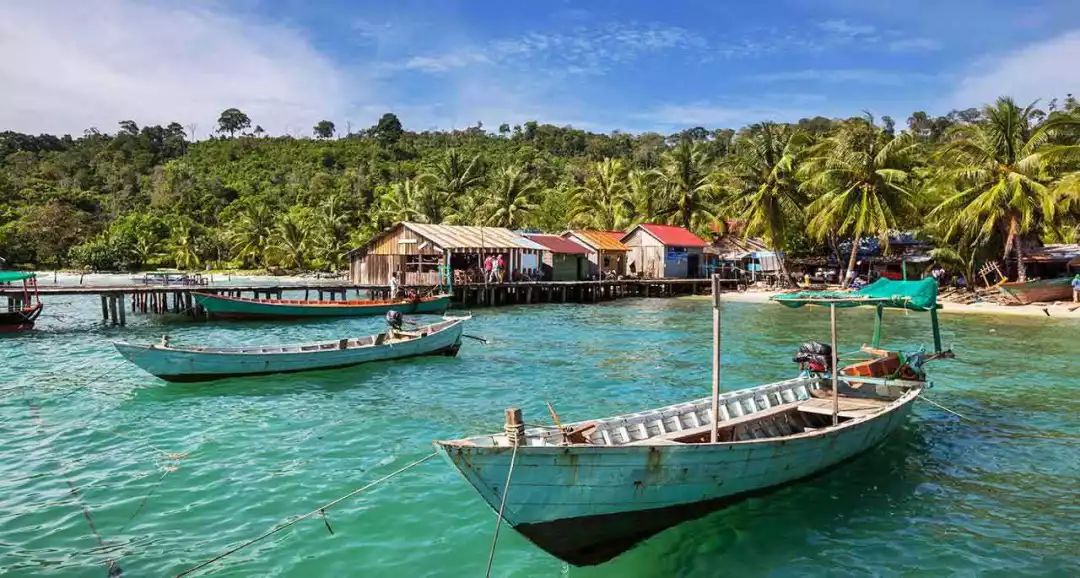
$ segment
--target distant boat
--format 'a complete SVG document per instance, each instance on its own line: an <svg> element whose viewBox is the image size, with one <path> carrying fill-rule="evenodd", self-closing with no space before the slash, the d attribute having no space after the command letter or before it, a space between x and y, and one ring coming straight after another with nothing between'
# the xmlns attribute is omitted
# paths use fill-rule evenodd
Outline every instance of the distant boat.
<svg viewBox="0 0 1080 578"><path fill-rule="evenodd" d="M38 292L35 273L19 271L0 271L0 284L9 284L17 281L22 283L22 294L18 296L9 296L6 301L6 306L0 306L0 333L27 330L32 329L43 308Z"/></svg>
<svg viewBox="0 0 1080 578"><path fill-rule="evenodd" d="M332 301L251 298L231 297L201 292L193 292L196 302L213 317L224 319L272 319L318 317L366 316L384 315L391 310L397 310L404 314L440 314L448 309L450 302L449 294L410 299Z"/></svg>
<svg viewBox="0 0 1080 578"><path fill-rule="evenodd" d="M114 346L128 360L147 372L167 381L176 382L190 382L207 381L230 377L273 374L348 367L370 362L429 355L456 355L461 343L463 324L467 317L458 317L404 331L389 332L357 338L288 345L230 347L175 347L168 344L136 345L115 341Z"/></svg>
<svg viewBox="0 0 1080 578"><path fill-rule="evenodd" d="M574 565L590 565L605 562L660 531L738 501L829 470L880 443L902 425L926 385L922 362L952 354L940 351L936 311L936 282L883 280L855 294L801 292L781 301L790 306L814 303L837 308L864 305L931 311L937 354L910 353L905 356L872 347L864 350L872 359L832 372L835 345L805 344L796 358L805 368L797 378L634 413L561 425L552 409L554 426L525 428L520 410L509 408L503 432L435 443L448 459L501 518L543 550ZM714 370L714 392L718 390L718 370ZM880 338L880 315L875 340Z"/></svg>
<svg viewBox="0 0 1080 578"><path fill-rule="evenodd" d="M1071 277L1063 277L1023 282L1007 282L998 285L999 291L1021 304L1027 304L1041 302L1068 301L1072 298Z"/></svg>

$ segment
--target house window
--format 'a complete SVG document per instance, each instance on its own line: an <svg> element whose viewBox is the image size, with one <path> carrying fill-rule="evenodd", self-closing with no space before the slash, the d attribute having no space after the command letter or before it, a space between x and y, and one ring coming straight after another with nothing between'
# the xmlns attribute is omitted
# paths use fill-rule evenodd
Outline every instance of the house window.
<svg viewBox="0 0 1080 578"><path fill-rule="evenodd" d="M441 257L437 255L407 255L405 261L405 271L408 273L432 273L437 272L441 261Z"/></svg>

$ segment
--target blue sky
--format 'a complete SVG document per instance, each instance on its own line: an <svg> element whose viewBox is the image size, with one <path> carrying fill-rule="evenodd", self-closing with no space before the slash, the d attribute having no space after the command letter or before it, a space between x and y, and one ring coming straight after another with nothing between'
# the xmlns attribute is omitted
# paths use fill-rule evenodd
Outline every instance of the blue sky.
<svg viewBox="0 0 1080 578"><path fill-rule="evenodd" d="M0 129L78 133L90 125L112 131L120 119L132 118L141 124L178 121L205 137L221 109L237 105L273 134L309 135L313 123L327 117L341 128L371 126L383 111L395 111L410 129L461 128L482 121L488 129L532 119L600 131L673 131L692 126L733 127L763 120L789 121L808 116L893 115L901 124L914 109L937 114L990 101L1001 93L1023 100L1048 99L1080 88L1080 1L925 1L891 2L827 0L795 2L481 1L308 2L300 0L138 3L131 0L29 3L0 0L0 78Z"/></svg>

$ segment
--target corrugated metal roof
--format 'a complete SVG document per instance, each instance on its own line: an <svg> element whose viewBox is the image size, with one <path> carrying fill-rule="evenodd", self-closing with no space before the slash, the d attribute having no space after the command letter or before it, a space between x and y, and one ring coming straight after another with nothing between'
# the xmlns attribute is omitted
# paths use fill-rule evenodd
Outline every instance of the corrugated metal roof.
<svg viewBox="0 0 1080 578"><path fill-rule="evenodd" d="M552 252L559 254L577 254L584 255L588 254L588 250L584 247L566 238L555 235L543 234L527 234L526 237L531 240L544 246Z"/></svg>
<svg viewBox="0 0 1080 578"><path fill-rule="evenodd" d="M1028 262L1061 262L1068 263L1077 258L1080 258L1080 244L1053 244L1025 250L1024 260Z"/></svg>
<svg viewBox="0 0 1080 578"><path fill-rule="evenodd" d="M645 223L637 226L646 231L666 246L683 247L704 247L708 244L688 230L682 227L649 223ZM634 231L631 230L622 238L624 238Z"/></svg>
<svg viewBox="0 0 1080 578"><path fill-rule="evenodd" d="M761 239L752 237L746 238L736 235L725 235L712 245L705 248L705 253L717 255L725 259L742 259L748 257L753 253L762 252L772 252Z"/></svg>
<svg viewBox="0 0 1080 578"><path fill-rule="evenodd" d="M591 249L605 251L627 251L630 249L621 242L622 232L616 232L593 230L572 230L562 233L564 237L571 233L575 235L590 246Z"/></svg>
<svg viewBox="0 0 1080 578"><path fill-rule="evenodd" d="M403 222L403 226L430 240L443 249L506 249L515 248L537 250L547 250L544 246L529 240L506 228L425 224L421 223Z"/></svg>

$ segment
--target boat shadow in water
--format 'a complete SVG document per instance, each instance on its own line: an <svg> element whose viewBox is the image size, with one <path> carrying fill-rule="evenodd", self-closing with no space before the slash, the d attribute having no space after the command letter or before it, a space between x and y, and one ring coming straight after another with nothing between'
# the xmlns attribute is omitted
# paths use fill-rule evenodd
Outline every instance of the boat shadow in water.
<svg viewBox="0 0 1080 578"><path fill-rule="evenodd" d="M793 546L799 543L828 543L830 531L845 535L855 531L849 523L865 513L903 510L918 497L921 485L927 481L919 460L927 457L923 450L929 445L924 427L909 423L876 448L806 478L738 497L707 504L696 504L694 508L672 513L667 527L653 534L613 546L606 554L619 567L648 567L655 575L716 575L718 558L722 558L725 575L751 575L792 568L805 558L806 548Z"/></svg>
<svg viewBox="0 0 1080 578"><path fill-rule="evenodd" d="M415 357L370 362L354 366L287 373L231 377L210 381L186 383L172 383L144 374L147 384L135 393L137 399L149 401L165 401L187 399L195 397L269 397L311 392L333 393L371 386L381 387L400 381L401 364L409 364L409 373L414 374L428 369L437 370L444 364L456 362L452 357L444 354L432 354ZM387 395L388 400L394 396Z"/></svg>

